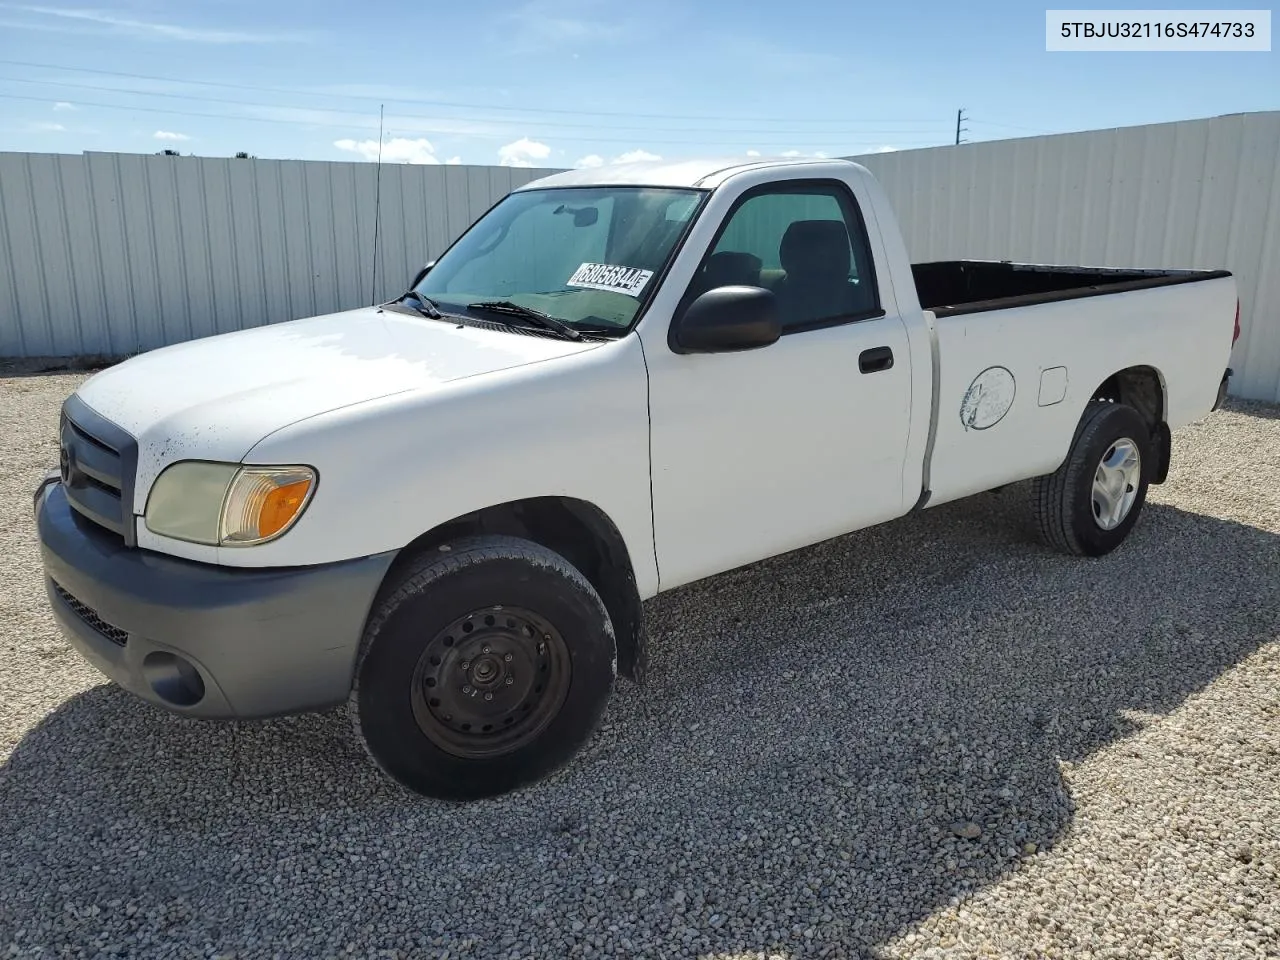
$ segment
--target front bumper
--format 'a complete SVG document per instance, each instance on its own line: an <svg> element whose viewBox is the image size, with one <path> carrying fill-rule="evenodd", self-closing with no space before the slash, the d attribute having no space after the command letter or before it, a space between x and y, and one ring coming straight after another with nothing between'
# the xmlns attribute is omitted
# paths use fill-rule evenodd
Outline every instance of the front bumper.
<svg viewBox="0 0 1280 960"><path fill-rule="evenodd" d="M329 707L343 701L351 688L355 658L368 612L395 552L311 567L254 569L213 566L126 546L120 538L83 518L71 508L55 473L36 490L35 507L47 591L54 616L66 638L98 670L134 694L173 711L200 717L260 717Z"/></svg>

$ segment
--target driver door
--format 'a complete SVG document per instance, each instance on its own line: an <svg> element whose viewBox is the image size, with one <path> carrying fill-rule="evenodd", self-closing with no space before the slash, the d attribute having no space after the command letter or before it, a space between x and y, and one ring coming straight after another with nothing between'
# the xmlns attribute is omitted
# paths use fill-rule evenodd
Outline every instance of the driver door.
<svg viewBox="0 0 1280 960"><path fill-rule="evenodd" d="M768 183L744 192L727 212L675 314L701 292L727 283L766 286L777 295L784 334L775 344L732 353L677 354L667 346L665 329L645 338L650 385L652 492L656 551L662 590L901 515L911 396L907 332L895 310L886 311L876 283L876 271L887 272L880 246L869 239L855 190L844 181L822 179Z"/></svg>

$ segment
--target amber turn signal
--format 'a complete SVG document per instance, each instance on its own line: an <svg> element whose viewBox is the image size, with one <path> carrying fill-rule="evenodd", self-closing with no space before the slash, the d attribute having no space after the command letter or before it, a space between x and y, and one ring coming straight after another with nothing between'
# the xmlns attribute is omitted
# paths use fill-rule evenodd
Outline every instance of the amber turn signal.
<svg viewBox="0 0 1280 960"><path fill-rule="evenodd" d="M300 511L310 489L311 481L307 479L287 484L271 491L266 495L259 513L258 531L260 538L268 538L283 530Z"/></svg>

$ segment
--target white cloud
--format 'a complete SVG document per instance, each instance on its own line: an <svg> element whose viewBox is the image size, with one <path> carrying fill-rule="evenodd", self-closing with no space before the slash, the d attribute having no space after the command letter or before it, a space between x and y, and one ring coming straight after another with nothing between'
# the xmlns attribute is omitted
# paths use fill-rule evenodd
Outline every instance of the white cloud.
<svg viewBox="0 0 1280 960"><path fill-rule="evenodd" d="M549 145L523 137L518 140L504 145L498 149L499 165L513 167L532 167L535 160L544 160L552 153Z"/></svg>
<svg viewBox="0 0 1280 960"><path fill-rule="evenodd" d="M804 155L798 150L793 149L785 151L781 154L782 157L791 158L796 158Z"/></svg>
<svg viewBox="0 0 1280 960"><path fill-rule="evenodd" d="M599 45L633 39L645 23L639 18L623 17L607 3L600 0L529 0L504 16L507 39L513 41L516 49L544 50L552 46Z"/></svg>
<svg viewBox="0 0 1280 960"><path fill-rule="evenodd" d="M60 123L50 122L38 122L31 125L33 130L43 132L66 132L66 127Z"/></svg>
<svg viewBox="0 0 1280 960"><path fill-rule="evenodd" d="M438 164L439 160L435 155L434 146L424 138L412 139L395 137L387 139L382 143L381 158L384 163L403 163L423 165ZM376 161L379 156L379 142L376 138L357 141L349 138L334 141L334 146L344 151L357 153L367 160Z"/></svg>
<svg viewBox="0 0 1280 960"><path fill-rule="evenodd" d="M605 161L599 154L589 154L576 161L574 165L575 168L594 168L601 167Z"/></svg>
<svg viewBox="0 0 1280 960"><path fill-rule="evenodd" d="M460 165L462 161L460 156L453 156L445 161L446 164L451 165Z"/></svg>
<svg viewBox="0 0 1280 960"><path fill-rule="evenodd" d="M807 154L799 150L791 149L781 153L781 156L787 158L800 158L809 157L817 159L824 159L828 158L828 154L824 151L816 151L811 154Z"/></svg>
<svg viewBox="0 0 1280 960"><path fill-rule="evenodd" d="M301 35L277 33L258 33L186 27L165 23L128 19L103 10L51 7L32 5L5 5L15 10L75 23L86 23L106 28L113 33L123 33L150 39L188 41L221 44L246 44L269 43L303 39ZM30 25L37 29L44 27L38 22Z"/></svg>
<svg viewBox="0 0 1280 960"><path fill-rule="evenodd" d="M873 152L876 153L881 153L896 152L899 148L889 145L883 145L876 148Z"/></svg>
<svg viewBox="0 0 1280 960"><path fill-rule="evenodd" d="M152 135L153 139L164 141L187 141L192 138L184 133L162 130L157 130Z"/></svg>
<svg viewBox="0 0 1280 960"><path fill-rule="evenodd" d="M614 158L612 163L617 164L623 164L650 161L658 161L662 159L661 156L647 151L643 149L636 149L624 153Z"/></svg>
<svg viewBox="0 0 1280 960"><path fill-rule="evenodd" d="M702 48L704 57L725 62L750 63L753 75L767 74L776 77L809 77L820 75L829 80L832 75L847 75L850 65L849 59L837 55L814 52L810 50L777 42L765 37L736 34L726 30L720 32Z"/></svg>
<svg viewBox="0 0 1280 960"><path fill-rule="evenodd" d="M64 101L59 101L54 104L52 108L55 112L72 111L77 108L72 103Z"/></svg>
<svg viewBox="0 0 1280 960"><path fill-rule="evenodd" d="M761 155L760 151L752 149L746 150L746 156L751 157L760 157Z"/></svg>

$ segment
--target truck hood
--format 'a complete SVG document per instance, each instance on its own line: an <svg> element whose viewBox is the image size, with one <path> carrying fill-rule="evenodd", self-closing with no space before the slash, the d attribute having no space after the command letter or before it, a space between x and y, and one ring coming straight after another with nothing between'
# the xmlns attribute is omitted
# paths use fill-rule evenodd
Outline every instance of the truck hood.
<svg viewBox="0 0 1280 960"><path fill-rule="evenodd" d="M138 495L143 496L158 470L172 460L193 458L239 462L260 439L289 424L346 406L403 392L427 390L455 381L589 350L600 345L465 326L371 308L365 308L210 337L148 352L96 374L77 390L82 401L135 437L139 446Z"/></svg>

